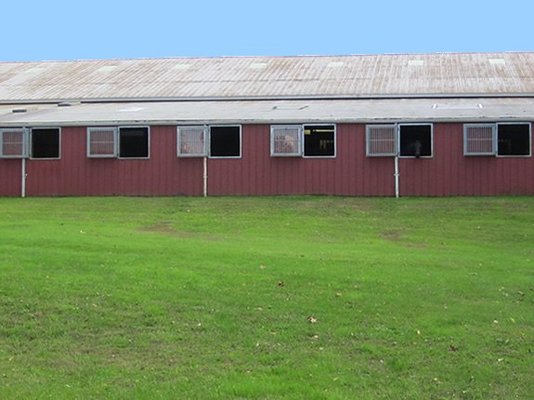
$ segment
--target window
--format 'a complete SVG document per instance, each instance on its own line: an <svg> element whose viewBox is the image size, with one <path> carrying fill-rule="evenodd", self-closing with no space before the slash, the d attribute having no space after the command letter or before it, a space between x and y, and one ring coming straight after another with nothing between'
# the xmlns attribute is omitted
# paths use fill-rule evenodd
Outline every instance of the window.
<svg viewBox="0 0 534 400"><path fill-rule="evenodd" d="M397 148L396 125L368 125L366 128L366 152L367 156L397 156Z"/></svg>
<svg viewBox="0 0 534 400"><path fill-rule="evenodd" d="M0 129L0 158L24 158L28 156L27 151L28 147L27 142L27 131L22 128L7 128L3 129Z"/></svg>
<svg viewBox="0 0 534 400"><path fill-rule="evenodd" d="M404 157L428 157L432 156L432 124L389 124L385 125L367 125L366 130L366 156L394 156L398 155Z"/></svg>
<svg viewBox="0 0 534 400"><path fill-rule="evenodd" d="M335 125L304 125L304 156L313 157L324 157L335 156Z"/></svg>
<svg viewBox="0 0 534 400"><path fill-rule="evenodd" d="M89 127L87 130L87 156L93 158L113 158L118 156L121 158L149 158L149 127Z"/></svg>
<svg viewBox="0 0 534 400"><path fill-rule="evenodd" d="M149 131L148 127L119 127L119 157L124 158L149 158Z"/></svg>
<svg viewBox="0 0 534 400"><path fill-rule="evenodd" d="M87 157L94 157L102 158L107 157L116 157L117 153L117 135L118 131L117 128L109 127L96 127L87 129Z"/></svg>
<svg viewBox="0 0 534 400"><path fill-rule="evenodd" d="M528 156L531 154L530 135L530 124L526 123L515 124L503 124L497 124L497 139L498 155L509 156Z"/></svg>
<svg viewBox="0 0 534 400"><path fill-rule="evenodd" d="M31 131L31 157L37 159L56 159L60 158L60 128L33 128Z"/></svg>
<svg viewBox="0 0 534 400"><path fill-rule="evenodd" d="M185 126L177 128L177 155L180 157L203 157L207 155L207 128L203 126Z"/></svg>
<svg viewBox="0 0 534 400"><path fill-rule="evenodd" d="M414 124L412 125L399 125L399 144L400 156L411 157L427 157L432 156L432 125L428 124Z"/></svg>
<svg viewBox="0 0 534 400"><path fill-rule="evenodd" d="M302 127L299 125L286 125L284 126L271 126L271 156L299 156L302 154L301 145L301 137Z"/></svg>
<svg viewBox="0 0 534 400"><path fill-rule="evenodd" d="M464 155L495 155L495 130L496 126L493 124L464 124Z"/></svg>
<svg viewBox="0 0 534 400"><path fill-rule="evenodd" d="M490 124L464 124L464 155L469 156L481 156L485 155L494 156L531 156L531 127L530 123L504 123Z"/></svg>
<svg viewBox="0 0 534 400"><path fill-rule="evenodd" d="M270 139L271 156L275 157L292 156L317 157L335 157L336 150L335 133L335 125L272 125Z"/></svg>
<svg viewBox="0 0 534 400"><path fill-rule="evenodd" d="M212 126L210 129L210 157L241 157L241 131L240 126Z"/></svg>

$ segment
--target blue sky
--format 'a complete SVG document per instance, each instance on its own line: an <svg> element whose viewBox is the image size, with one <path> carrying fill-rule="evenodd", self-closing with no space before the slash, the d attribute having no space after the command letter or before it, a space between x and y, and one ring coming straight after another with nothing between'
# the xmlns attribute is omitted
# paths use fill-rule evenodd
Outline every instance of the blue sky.
<svg viewBox="0 0 534 400"><path fill-rule="evenodd" d="M534 51L534 2L525 0L492 1L444 0L417 1L413 0L384 1L380 0L355 1L277 0L249 1L235 0L208 1L204 0L174 1L52 0L9 1L2 5L0 61L130 58L192 56L355 54L450 52Z"/></svg>

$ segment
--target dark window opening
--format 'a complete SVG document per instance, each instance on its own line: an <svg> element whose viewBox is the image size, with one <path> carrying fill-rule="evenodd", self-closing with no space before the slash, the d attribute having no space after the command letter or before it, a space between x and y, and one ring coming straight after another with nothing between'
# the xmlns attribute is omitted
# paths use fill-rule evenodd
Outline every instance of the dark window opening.
<svg viewBox="0 0 534 400"><path fill-rule="evenodd" d="M31 136L31 154L32 158L59 158L60 152L60 130L57 128L43 128L41 129L32 129Z"/></svg>
<svg viewBox="0 0 534 400"><path fill-rule="evenodd" d="M417 158L423 156L432 156L432 142L431 125L400 125L400 139L399 137L400 145L400 156L411 156Z"/></svg>
<svg viewBox="0 0 534 400"><path fill-rule="evenodd" d="M210 157L240 157L240 127L236 126L232 126L230 127L210 127Z"/></svg>
<svg viewBox="0 0 534 400"><path fill-rule="evenodd" d="M335 130L334 126L304 126L304 156L335 156Z"/></svg>
<svg viewBox="0 0 534 400"><path fill-rule="evenodd" d="M498 155L530 155L530 126L527 124L500 124L498 127Z"/></svg>
<svg viewBox="0 0 534 400"><path fill-rule="evenodd" d="M120 147L119 154L120 158L149 158L149 131L147 127L132 127L130 128L120 128L119 133L119 143Z"/></svg>

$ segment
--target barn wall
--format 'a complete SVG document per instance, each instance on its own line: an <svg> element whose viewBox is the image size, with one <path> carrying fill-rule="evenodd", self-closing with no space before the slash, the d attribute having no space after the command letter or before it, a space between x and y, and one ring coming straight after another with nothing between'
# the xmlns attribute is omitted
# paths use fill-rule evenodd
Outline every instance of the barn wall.
<svg viewBox="0 0 534 400"><path fill-rule="evenodd" d="M394 194L394 164L391 158L365 158L365 129L364 125L346 124L338 124L336 128L337 144L337 157L333 158L270 157L270 125L243 125L242 159L210 159L208 165L209 184L208 191L210 195L257 195L312 194L363 196L390 196Z"/></svg>
<svg viewBox="0 0 534 400"><path fill-rule="evenodd" d="M61 160L29 160L27 166L27 192L29 196L52 196L56 195L75 196L98 195L202 195L202 159L180 159L176 157L176 126L157 126L150 129L150 160L90 158L86 157L86 129L82 127L63 128L61 136Z"/></svg>
<svg viewBox="0 0 534 400"><path fill-rule="evenodd" d="M394 161L392 157L365 157L365 126L361 124L338 124L336 129L337 141L337 157L330 158L270 157L270 125L244 125L242 133L242 159L208 159L208 194L213 195L258 195L315 194L361 196L394 196ZM151 149L150 160L101 159L86 158L86 129L82 127L63 127L61 137L61 160L27 160L26 193L31 196L142 195L203 195L203 160L199 158L177 158L176 153L176 126L156 126L151 128ZM428 159L400 158L400 196L420 196L534 194L534 157L463 157L463 124L434 124L433 137L433 157ZM21 160L0 159L0 196L21 196Z"/></svg>
<svg viewBox="0 0 534 400"><path fill-rule="evenodd" d="M399 162L400 180L400 196L441 196L464 195L534 195L534 157L519 157L463 156L463 124L450 124L434 124L433 133L434 142L433 157L428 159L401 158Z"/></svg>

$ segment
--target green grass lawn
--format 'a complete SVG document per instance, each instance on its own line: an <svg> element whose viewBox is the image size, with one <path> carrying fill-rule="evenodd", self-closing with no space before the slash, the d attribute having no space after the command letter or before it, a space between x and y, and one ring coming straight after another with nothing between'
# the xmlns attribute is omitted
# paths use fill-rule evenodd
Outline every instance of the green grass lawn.
<svg viewBox="0 0 534 400"><path fill-rule="evenodd" d="M314 197L247 198L180 198L74 198L0 199L0 399L421 399L534 399L534 197L494 198L379 199Z"/></svg>

